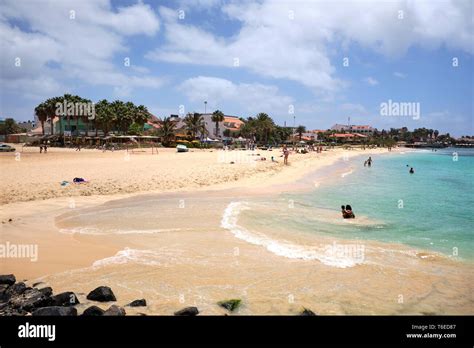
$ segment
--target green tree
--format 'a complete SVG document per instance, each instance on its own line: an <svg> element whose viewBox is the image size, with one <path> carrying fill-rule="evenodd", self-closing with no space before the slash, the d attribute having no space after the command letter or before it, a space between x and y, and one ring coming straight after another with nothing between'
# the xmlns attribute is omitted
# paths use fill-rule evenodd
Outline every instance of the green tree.
<svg viewBox="0 0 474 348"><path fill-rule="evenodd" d="M139 124L143 127L143 126L150 118L150 114L147 108L144 105L134 106L134 115L133 119L134 123L138 123Z"/></svg>
<svg viewBox="0 0 474 348"><path fill-rule="evenodd" d="M166 117L159 121L160 126L160 130L159 133L163 140L163 145L165 146L169 146L174 139L175 135L176 124L172 121L170 117Z"/></svg>
<svg viewBox="0 0 474 348"><path fill-rule="evenodd" d="M128 130L128 134L135 135L142 135L143 131L143 125L135 122L131 124Z"/></svg>
<svg viewBox="0 0 474 348"><path fill-rule="evenodd" d="M212 122L215 122L216 128L215 126L216 132L215 134L217 138L219 135L219 122L223 122L224 120L224 113L219 110L215 110L217 111L214 111L211 118Z"/></svg>
<svg viewBox="0 0 474 348"><path fill-rule="evenodd" d="M297 133L299 137L299 141L303 140L302 139L302 135L306 132L306 127L301 125L299 125L296 129L296 133Z"/></svg>
<svg viewBox="0 0 474 348"><path fill-rule="evenodd" d="M5 134L3 135L12 134L18 133L22 130L13 118L6 118L3 124L1 125L0 134Z"/></svg>
<svg viewBox="0 0 474 348"><path fill-rule="evenodd" d="M198 136L198 134L202 136L203 135L207 132L204 121L203 116L199 113L193 112L195 113L188 113L184 120L184 121L186 128L190 135L193 140Z"/></svg>
<svg viewBox="0 0 474 348"><path fill-rule="evenodd" d="M44 124L47 120L48 116L46 106L44 102L36 106L34 110L36 116L40 122L42 127L42 133L43 137L45 135L45 131Z"/></svg>
<svg viewBox="0 0 474 348"><path fill-rule="evenodd" d="M254 140L254 137L256 137L257 130L257 126L256 121L254 118L250 117L246 120L242 120L244 121L244 125L240 128L240 132L243 137Z"/></svg>
<svg viewBox="0 0 474 348"><path fill-rule="evenodd" d="M95 109L96 113L96 117L94 121L95 122L96 136L98 135L98 128L101 128L103 130L105 137L113 126L116 120L113 108L112 108L110 103L105 99L96 103Z"/></svg>
<svg viewBox="0 0 474 348"><path fill-rule="evenodd" d="M256 117L256 123L257 133L260 141L263 141L264 144L267 144L271 133L272 133L275 128L275 125L271 117L269 116L265 113L259 113Z"/></svg>

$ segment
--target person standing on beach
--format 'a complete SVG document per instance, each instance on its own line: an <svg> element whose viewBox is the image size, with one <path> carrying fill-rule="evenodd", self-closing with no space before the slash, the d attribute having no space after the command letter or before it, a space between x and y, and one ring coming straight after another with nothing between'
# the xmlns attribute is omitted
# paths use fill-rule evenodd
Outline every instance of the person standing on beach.
<svg viewBox="0 0 474 348"><path fill-rule="evenodd" d="M287 165L288 165L289 150L288 149L286 145L284 145L283 150L284 160L284 164Z"/></svg>

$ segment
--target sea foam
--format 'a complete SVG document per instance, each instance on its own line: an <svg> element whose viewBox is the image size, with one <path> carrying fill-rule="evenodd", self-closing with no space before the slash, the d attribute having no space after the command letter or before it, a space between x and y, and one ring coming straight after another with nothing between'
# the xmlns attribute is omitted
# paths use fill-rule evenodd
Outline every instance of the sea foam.
<svg viewBox="0 0 474 348"><path fill-rule="evenodd" d="M105 230L100 228L92 227L76 227L72 228L63 228L59 230L60 233L69 234L73 234L98 235L107 235L116 234L120 235L135 234L153 234L171 232L177 232L187 230L191 230L191 228L185 229L179 228L157 229L145 229L141 230L137 229L132 229L128 230L124 229L119 229Z"/></svg>
<svg viewBox="0 0 474 348"><path fill-rule="evenodd" d="M332 245L327 245L320 247L298 245L287 241L283 241L275 240L260 232L252 232L238 224L238 219L241 212L250 209L249 204L245 202L232 202L226 207L221 220L221 227L229 231L236 237L252 244L262 246L270 252L276 255L292 259L313 260L317 260L326 265L341 268L353 267L363 261L360 259L345 255L341 255Z"/></svg>

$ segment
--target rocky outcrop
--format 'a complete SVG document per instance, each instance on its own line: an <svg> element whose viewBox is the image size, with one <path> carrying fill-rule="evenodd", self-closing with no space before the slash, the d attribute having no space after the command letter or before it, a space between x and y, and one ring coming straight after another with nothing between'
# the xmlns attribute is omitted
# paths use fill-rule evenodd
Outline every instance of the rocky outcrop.
<svg viewBox="0 0 474 348"><path fill-rule="evenodd" d="M84 316L101 316L103 315L105 311L102 309L96 306L90 306L81 314Z"/></svg>
<svg viewBox="0 0 474 348"><path fill-rule="evenodd" d="M138 307L147 306L146 300L144 299L137 299L126 305L127 306L134 307Z"/></svg>
<svg viewBox="0 0 474 348"><path fill-rule="evenodd" d="M318 315L311 310L306 308L305 309L304 307L302 311L301 311L299 315L302 316L315 316Z"/></svg>
<svg viewBox="0 0 474 348"><path fill-rule="evenodd" d="M126 314L125 310L123 308L116 305L112 305L110 308L105 311L103 315L106 316L125 316Z"/></svg>
<svg viewBox="0 0 474 348"><path fill-rule="evenodd" d="M241 300L239 299L228 299L230 300L226 300L218 302L217 304L222 307L226 309L231 312L235 311L241 304Z"/></svg>
<svg viewBox="0 0 474 348"><path fill-rule="evenodd" d="M74 293L75 292L64 292L57 295L51 297L51 305L56 306L73 306L80 303L77 297Z"/></svg>
<svg viewBox="0 0 474 348"><path fill-rule="evenodd" d="M24 310L30 312L37 308L49 306L51 303L52 288L45 288L40 290L33 288L29 288L19 295L12 296L8 303L11 307Z"/></svg>
<svg viewBox="0 0 474 348"><path fill-rule="evenodd" d="M73 307L49 306L51 307L45 307L37 309L31 314L34 316L77 316L77 309Z"/></svg>
<svg viewBox="0 0 474 348"><path fill-rule="evenodd" d="M16 283L16 277L12 274L8 274L10 275L0 275L0 284L12 285Z"/></svg>
<svg viewBox="0 0 474 348"><path fill-rule="evenodd" d="M105 302L116 301L116 298L114 294L110 288L106 286L99 286L88 294L87 297L88 301L89 300L101 302Z"/></svg>
<svg viewBox="0 0 474 348"><path fill-rule="evenodd" d="M195 316L199 314L199 311L197 307L186 307L174 313L175 316Z"/></svg>
<svg viewBox="0 0 474 348"><path fill-rule="evenodd" d="M53 296L53 291L51 287L44 287L39 289L34 287L29 287L23 282L14 283L16 279L14 275L0 275L0 304L0 316L22 316L30 314L37 315L77 315L77 310L71 307L79 302L73 293L69 292L64 293ZM71 302L71 294L74 295L75 300Z"/></svg>

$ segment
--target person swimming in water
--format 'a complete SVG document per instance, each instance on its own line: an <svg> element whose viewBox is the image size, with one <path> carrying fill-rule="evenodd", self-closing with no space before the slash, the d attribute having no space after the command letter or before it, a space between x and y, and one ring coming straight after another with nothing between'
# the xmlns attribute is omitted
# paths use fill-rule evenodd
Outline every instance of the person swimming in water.
<svg viewBox="0 0 474 348"><path fill-rule="evenodd" d="M355 218L355 214L354 214L350 205L346 205L345 208L343 204L341 207L342 213L342 215L344 219Z"/></svg>
<svg viewBox="0 0 474 348"><path fill-rule="evenodd" d="M410 174L414 174L414 170L412 166L409 171Z"/></svg>

